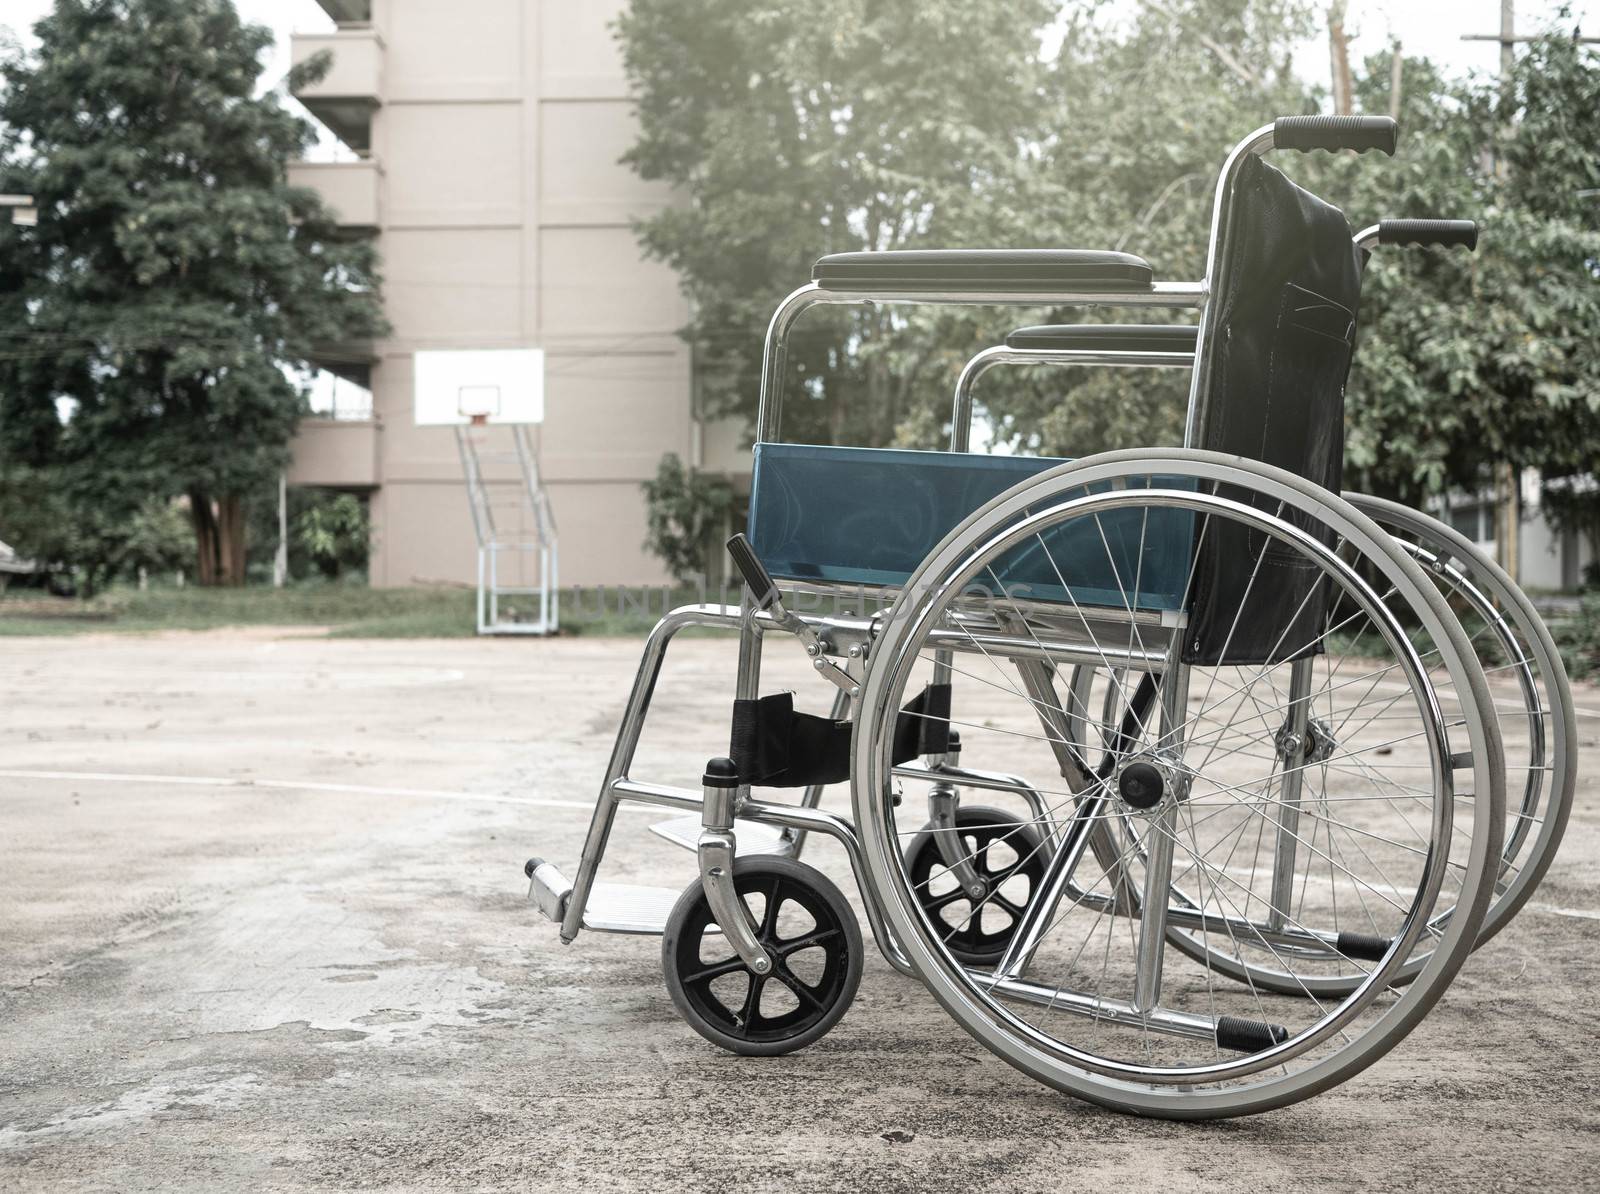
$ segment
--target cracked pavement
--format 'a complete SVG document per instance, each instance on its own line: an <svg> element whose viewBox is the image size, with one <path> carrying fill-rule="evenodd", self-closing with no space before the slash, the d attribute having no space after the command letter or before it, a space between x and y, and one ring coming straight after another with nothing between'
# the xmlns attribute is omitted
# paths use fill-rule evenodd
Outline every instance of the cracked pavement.
<svg viewBox="0 0 1600 1194"><path fill-rule="evenodd" d="M566 948L524 900L523 860L537 852L571 871L641 645L633 639L342 641L261 629L187 634L7 639L0 666L8 696L0 768L0 1189L501 1188L548 1190L1112 1188L1595 1188L1600 1067L1590 996L1600 978L1600 824L1595 781L1585 776L1566 843L1532 909L1473 959L1440 1006L1388 1057L1353 1081L1285 1112L1200 1126L1132 1120L1045 1090L986 1054L913 982L894 974L870 946L859 998L838 1028L811 1049L782 1059L739 1059L717 1051L677 1020L662 982L657 941L588 933ZM670 656L635 774L686 784L724 743L734 644L713 638L681 641ZM693 877L693 857L647 834L650 815L622 815L605 878L679 888ZM814 685L798 652L769 652L768 687ZM860 904L840 850L823 841L808 856ZM1600 717L1581 717L1580 740L1593 748Z"/></svg>

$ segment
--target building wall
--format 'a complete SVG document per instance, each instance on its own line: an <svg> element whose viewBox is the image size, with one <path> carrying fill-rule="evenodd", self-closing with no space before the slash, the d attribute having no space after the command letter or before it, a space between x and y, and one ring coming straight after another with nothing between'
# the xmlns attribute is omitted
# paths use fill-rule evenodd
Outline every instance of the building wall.
<svg viewBox="0 0 1600 1194"><path fill-rule="evenodd" d="M475 542L454 432L412 422L412 353L426 349L541 347L547 352L546 423L539 434L541 460L560 534L562 584L651 583L665 579L659 563L644 550L645 516L641 486L669 450L691 460L694 443L688 351L674 334L688 316L672 272L642 258L628 221L668 203L665 189L644 183L616 161L632 139L633 123L619 56L609 26L625 0L374 0L372 17L383 43L382 92L371 130L372 155L382 167L379 241L391 338L377 346L372 378L374 413L381 422L371 577L376 586L408 585L420 578L470 580L475 576Z"/></svg>
<svg viewBox="0 0 1600 1194"><path fill-rule="evenodd" d="M1579 588L1593 557L1588 545L1575 533L1558 528L1548 517L1542 505L1541 478L1532 469L1523 473L1515 580L1526 590L1534 592L1572 591ZM1504 567L1496 537L1502 514L1492 490L1476 494L1454 493L1438 508L1429 507L1429 513L1443 518Z"/></svg>

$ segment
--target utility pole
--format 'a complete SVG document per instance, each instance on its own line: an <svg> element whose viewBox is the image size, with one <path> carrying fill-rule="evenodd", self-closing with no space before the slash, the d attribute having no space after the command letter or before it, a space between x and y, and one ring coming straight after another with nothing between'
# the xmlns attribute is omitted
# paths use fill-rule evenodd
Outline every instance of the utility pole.
<svg viewBox="0 0 1600 1194"><path fill-rule="evenodd" d="M1328 25L1331 72L1334 110L1336 115L1347 115L1353 112L1353 88L1348 55L1348 38L1344 26L1348 0L1332 0L1328 12Z"/></svg>
<svg viewBox="0 0 1600 1194"><path fill-rule="evenodd" d="M1390 116L1398 121L1401 115L1403 58L1402 51L1402 44L1397 37L1391 40L1390 101Z"/></svg>
<svg viewBox="0 0 1600 1194"><path fill-rule="evenodd" d="M1497 560L1514 581L1520 578L1518 543L1521 517L1520 472L1509 462L1502 462L1495 471L1496 523ZM1500 45L1500 81L1502 114L1509 124L1513 86L1515 31L1515 0L1501 0L1500 31L1498 35L1463 35L1463 40L1497 40ZM1504 172L1504 164L1491 148L1488 157L1497 176Z"/></svg>
<svg viewBox="0 0 1600 1194"><path fill-rule="evenodd" d="M1504 533L1501 565L1515 582L1520 582L1520 558L1519 545L1521 514L1521 472L1506 461L1501 470L1500 487L1504 492ZM1509 129L1511 117L1514 61L1515 0L1501 0L1500 59L1500 73L1502 114ZM1505 168L1503 160L1496 160L1497 173L1503 173Z"/></svg>
<svg viewBox="0 0 1600 1194"><path fill-rule="evenodd" d="M279 480L278 503L278 543L274 558L273 577L274 587L281 588L285 585L288 573L287 516L287 495L286 472L281 472Z"/></svg>
<svg viewBox="0 0 1600 1194"><path fill-rule="evenodd" d="M1503 96L1509 93L1514 65L1514 55L1513 50L1515 34L1515 0L1501 0L1500 59L1500 76Z"/></svg>

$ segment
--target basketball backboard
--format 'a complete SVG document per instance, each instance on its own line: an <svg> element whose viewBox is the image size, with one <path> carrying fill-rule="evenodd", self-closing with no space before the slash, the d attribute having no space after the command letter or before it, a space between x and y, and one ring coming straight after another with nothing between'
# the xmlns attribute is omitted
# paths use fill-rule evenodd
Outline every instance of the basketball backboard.
<svg viewBox="0 0 1600 1194"><path fill-rule="evenodd" d="M438 350L417 352L414 357L414 387L415 421L418 426L467 424L479 420L492 424L538 424L543 418L544 351L538 349L507 350Z"/></svg>

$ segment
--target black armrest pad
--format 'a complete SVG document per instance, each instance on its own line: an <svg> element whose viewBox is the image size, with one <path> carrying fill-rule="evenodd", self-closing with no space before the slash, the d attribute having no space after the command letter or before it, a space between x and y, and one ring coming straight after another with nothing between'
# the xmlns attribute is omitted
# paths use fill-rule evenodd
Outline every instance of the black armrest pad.
<svg viewBox="0 0 1600 1194"><path fill-rule="evenodd" d="M1107 251L1040 249L1036 250L921 250L841 253L822 257L814 266L812 279L829 290L942 291L958 293L1101 290L1148 290L1154 282L1150 265L1136 255Z"/></svg>
<svg viewBox="0 0 1600 1194"><path fill-rule="evenodd" d="M1005 343L1008 348L1040 351L1089 350L1131 352L1194 352L1198 329L1192 325L1144 325L1072 324L1068 325L1038 325L1017 329L1007 336Z"/></svg>

